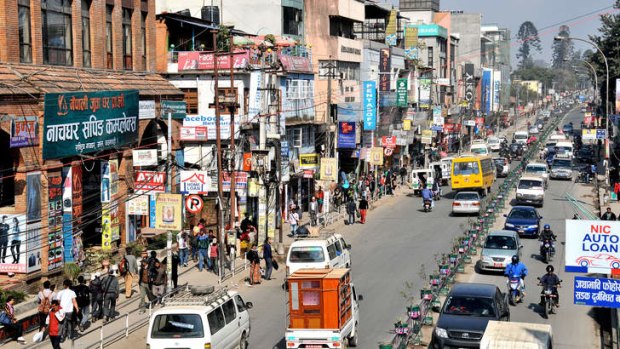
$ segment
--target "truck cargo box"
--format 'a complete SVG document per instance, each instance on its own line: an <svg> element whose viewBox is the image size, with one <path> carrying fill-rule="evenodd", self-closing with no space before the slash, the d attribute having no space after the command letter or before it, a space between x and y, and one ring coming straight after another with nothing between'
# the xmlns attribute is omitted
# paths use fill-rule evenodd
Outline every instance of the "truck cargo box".
<svg viewBox="0 0 620 349"><path fill-rule="evenodd" d="M552 335L552 325L543 324L496 321L489 321L486 329L480 343L480 349L551 349L553 340Z"/></svg>

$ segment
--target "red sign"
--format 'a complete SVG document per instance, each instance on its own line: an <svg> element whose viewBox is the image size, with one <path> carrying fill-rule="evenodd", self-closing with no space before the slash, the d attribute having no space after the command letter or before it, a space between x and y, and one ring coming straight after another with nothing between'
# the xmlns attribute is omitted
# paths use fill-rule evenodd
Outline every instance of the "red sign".
<svg viewBox="0 0 620 349"><path fill-rule="evenodd" d="M304 170L303 173L303 178L312 179L314 176L314 170L310 169L311 170Z"/></svg>
<svg viewBox="0 0 620 349"><path fill-rule="evenodd" d="M483 125L484 123L484 117L476 117L475 119L475 123L478 125Z"/></svg>
<svg viewBox="0 0 620 349"><path fill-rule="evenodd" d="M166 172L144 171L135 171L134 191L137 193L146 193L165 192Z"/></svg>
<svg viewBox="0 0 620 349"><path fill-rule="evenodd" d="M455 126L455 124L451 123L447 123L443 125L445 133L449 133L454 132Z"/></svg>
<svg viewBox="0 0 620 349"><path fill-rule="evenodd" d="M215 66L214 54L212 53L193 51L178 52L178 71L193 70L213 70ZM246 51L238 51L233 54L233 68L238 68L236 69L244 68L248 65L249 59L249 53ZM217 63L218 65L218 69L229 69L231 65L231 59L229 55L223 55L218 57Z"/></svg>
<svg viewBox="0 0 620 349"><path fill-rule="evenodd" d="M247 188L248 174L247 172L235 171L235 189L243 189ZM222 174L222 187L224 191L230 191L231 185L231 177L229 172L225 171Z"/></svg>
<svg viewBox="0 0 620 349"><path fill-rule="evenodd" d="M388 136L382 136L381 140L381 144L383 147L392 149L396 148L396 141L397 137L395 136L386 137Z"/></svg>
<svg viewBox="0 0 620 349"><path fill-rule="evenodd" d="M204 205L204 203L202 199L199 195L188 195L185 200L185 207L188 212L194 214L201 212L202 209Z"/></svg>
<svg viewBox="0 0 620 349"><path fill-rule="evenodd" d="M252 170L252 154L251 152L247 152L243 154L243 171L244 171L248 172Z"/></svg>
<svg viewBox="0 0 620 349"><path fill-rule="evenodd" d="M208 141L208 134L206 126L198 126L194 127L182 126L180 129L180 141Z"/></svg>
<svg viewBox="0 0 620 349"><path fill-rule="evenodd" d="M391 156L393 153L393 148L385 148L384 151L384 155L387 156Z"/></svg>
<svg viewBox="0 0 620 349"><path fill-rule="evenodd" d="M310 59L306 57L301 57L285 55L278 53L279 59L283 66L286 71L290 72L294 72L313 73L312 66Z"/></svg>

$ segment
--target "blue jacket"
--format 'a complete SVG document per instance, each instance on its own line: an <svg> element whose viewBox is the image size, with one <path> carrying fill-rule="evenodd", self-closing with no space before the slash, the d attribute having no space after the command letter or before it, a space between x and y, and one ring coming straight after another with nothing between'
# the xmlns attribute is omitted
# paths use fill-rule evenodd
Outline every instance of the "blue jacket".
<svg viewBox="0 0 620 349"><path fill-rule="evenodd" d="M512 263L509 263L506 267L504 272L505 276L510 277L514 275L517 275L521 277L527 276L528 272L528 270L526 266L522 262L518 262L516 265Z"/></svg>
<svg viewBox="0 0 620 349"><path fill-rule="evenodd" d="M266 259L272 259L272 252L271 245L269 244L264 244L263 247L263 258Z"/></svg>
<svg viewBox="0 0 620 349"><path fill-rule="evenodd" d="M427 188L426 188L421 191L421 195L424 201L425 200L432 200L433 196L433 194L431 190Z"/></svg>

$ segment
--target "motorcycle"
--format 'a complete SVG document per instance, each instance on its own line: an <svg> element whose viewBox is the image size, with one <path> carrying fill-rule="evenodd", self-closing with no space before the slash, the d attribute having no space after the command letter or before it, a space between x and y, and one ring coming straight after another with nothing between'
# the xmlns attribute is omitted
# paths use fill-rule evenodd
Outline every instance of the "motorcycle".
<svg viewBox="0 0 620 349"><path fill-rule="evenodd" d="M423 206L424 212L431 212L432 210L432 201L430 200L424 200L423 202Z"/></svg>
<svg viewBox="0 0 620 349"><path fill-rule="evenodd" d="M582 183L586 184L590 183L591 180L590 171L589 167L584 167L582 168L581 168L578 174L575 179L575 183Z"/></svg>
<svg viewBox="0 0 620 349"><path fill-rule="evenodd" d="M547 318L549 314L555 313L555 309L557 306L557 296L554 291L554 288L545 286L543 290L543 294L541 296L541 305L543 306L544 314L545 318ZM556 287L557 288L561 287L559 283ZM560 279L560 284L562 281ZM540 280L540 277L537 279Z"/></svg>
<svg viewBox="0 0 620 349"><path fill-rule="evenodd" d="M521 287L521 276L514 275L508 278L508 291L509 303L513 306L522 301L523 295Z"/></svg>
<svg viewBox="0 0 620 349"><path fill-rule="evenodd" d="M555 253L555 250L554 241L550 239L545 239L540 242L540 254L543 259L543 261L547 264L552 261L551 260Z"/></svg>
<svg viewBox="0 0 620 349"><path fill-rule="evenodd" d="M433 191L433 198L436 202L437 201L441 199L442 192L441 188L437 188L439 189Z"/></svg>

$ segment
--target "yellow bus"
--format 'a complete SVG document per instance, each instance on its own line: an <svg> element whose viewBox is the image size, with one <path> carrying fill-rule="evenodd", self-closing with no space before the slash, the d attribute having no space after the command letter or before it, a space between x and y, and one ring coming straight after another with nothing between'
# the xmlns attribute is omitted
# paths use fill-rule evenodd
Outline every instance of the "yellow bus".
<svg viewBox="0 0 620 349"><path fill-rule="evenodd" d="M495 179L495 171L493 162L491 157L485 156L464 155L453 159L451 173L451 184L452 190L457 191L470 190L479 192L484 196L490 191Z"/></svg>

